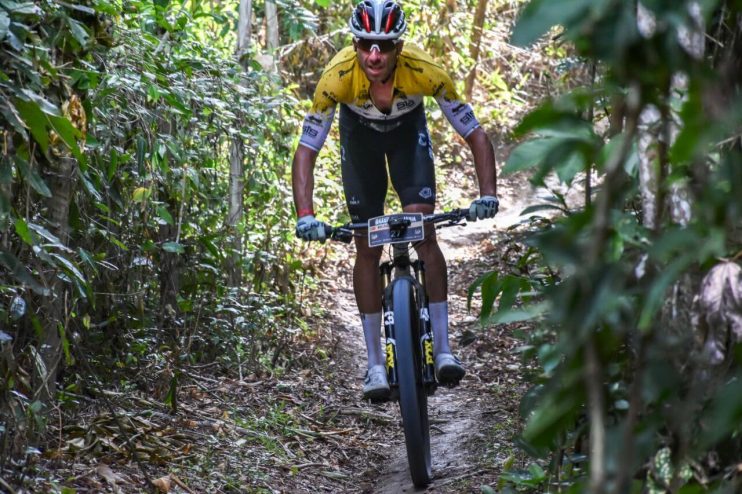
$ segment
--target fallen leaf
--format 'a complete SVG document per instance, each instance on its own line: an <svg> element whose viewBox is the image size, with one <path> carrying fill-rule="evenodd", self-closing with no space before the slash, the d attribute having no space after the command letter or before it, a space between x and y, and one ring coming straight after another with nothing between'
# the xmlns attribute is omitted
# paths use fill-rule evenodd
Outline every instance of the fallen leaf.
<svg viewBox="0 0 742 494"><path fill-rule="evenodd" d="M96 473L105 479L110 485L115 485L120 479L112 470L108 465L100 463L96 468Z"/></svg>
<svg viewBox="0 0 742 494"><path fill-rule="evenodd" d="M171 485L171 480L169 475L162 477L153 481L153 485L161 492L166 493L170 491Z"/></svg>

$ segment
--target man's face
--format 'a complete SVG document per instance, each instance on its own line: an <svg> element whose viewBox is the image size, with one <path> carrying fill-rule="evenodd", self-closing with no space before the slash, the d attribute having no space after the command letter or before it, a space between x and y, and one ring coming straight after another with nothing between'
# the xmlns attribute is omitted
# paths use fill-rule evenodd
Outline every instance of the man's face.
<svg viewBox="0 0 742 494"><path fill-rule="evenodd" d="M402 49L403 42L400 40L396 42L389 40L380 41L376 40L354 39L353 44L356 51L358 61L369 82L384 82L390 77L396 66L396 60Z"/></svg>

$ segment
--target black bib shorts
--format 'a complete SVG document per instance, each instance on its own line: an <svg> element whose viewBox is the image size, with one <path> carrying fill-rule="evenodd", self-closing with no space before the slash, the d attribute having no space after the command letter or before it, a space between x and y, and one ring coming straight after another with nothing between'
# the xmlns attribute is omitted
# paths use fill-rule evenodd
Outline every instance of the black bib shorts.
<svg viewBox="0 0 742 494"><path fill-rule="evenodd" d="M387 162L392 184L403 206L421 203L435 205L436 193L433 156L423 105L421 104L414 110L394 120L384 121L369 120L353 112L345 105L341 103L339 121L342 177L347 206L353 222L361 222L384 214L384 203L388 185Z"/></svg>

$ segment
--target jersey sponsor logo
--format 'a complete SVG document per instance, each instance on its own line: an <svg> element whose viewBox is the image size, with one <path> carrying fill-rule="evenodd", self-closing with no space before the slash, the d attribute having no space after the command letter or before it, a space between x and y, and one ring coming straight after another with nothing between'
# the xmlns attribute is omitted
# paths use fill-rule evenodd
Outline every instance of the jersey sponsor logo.
<svg viewBox="0 0 742 494"><path fill-rule="evenodd" d="M468 111L467 113L463 115L460 119L460 121L463 125L467 125L474 121L475 120L475 116L473 112L474 111Z"/></svg>
<svg viewBox="0 0 742 494"><path fill-rule="evenodd" d="M361 202L356 196L352 196L349 200L348 203L352 206L357 206L361 204Z"/></svg>
<svg viewBox="0 0 742 494"><path fill-rule="evenodd" d="M425 132L419 132L418 138L418 142L419 146L424 147L428 146L428 140L427 133Z"/></svg>
<svg viewBox="0 0 742 494"><path fill-rule="evenodd" d="M311 138L316 138L319 134L318 130L317 130L309 125L304 125L302 130L302 134Z"/></svg>
<svg viewBox="0 0 742 494"><path fill-rule="evenodd" d="M421 197L424 199L430 199L433 195L433 193L431 187L425 187L420 190L419 195Z"/></svg>
<svg viewBox="0 0 742 494"><path fill-rule="evenodd" d="M403 111L407 109L410 109L415 107L415 102L412 100L400 100L396 105L398 111Z"/></svg>

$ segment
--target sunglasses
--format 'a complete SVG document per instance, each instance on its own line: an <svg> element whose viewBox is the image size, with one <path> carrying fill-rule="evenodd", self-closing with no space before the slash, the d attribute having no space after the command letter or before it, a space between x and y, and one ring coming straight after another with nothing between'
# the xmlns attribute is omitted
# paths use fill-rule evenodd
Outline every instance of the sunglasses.
<svg viewBox="0 0 742 494"><path fill-rule="evenodd" d="M394 50L399 41L400 40L376 40L357 38L356 41L356 46L360 49L365 52L371 52L374 48L378 49L380 53L388 53Z"/></svg>

